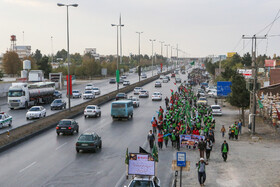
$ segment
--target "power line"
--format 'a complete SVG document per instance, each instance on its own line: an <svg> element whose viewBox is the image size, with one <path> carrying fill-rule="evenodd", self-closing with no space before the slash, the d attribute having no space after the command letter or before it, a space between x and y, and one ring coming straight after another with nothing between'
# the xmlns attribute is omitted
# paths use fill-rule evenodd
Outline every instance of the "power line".
<svg viewBox="0 0 280 187"><path fill-rule="evenodd" d="M276 16L272 22L261 30L256 34L258 34L262 32L268 28L269 27L270 27L269 32L270 30L273 25L280 17L279 15L278 17L278 15L280 11L280 8Z"/></svg>

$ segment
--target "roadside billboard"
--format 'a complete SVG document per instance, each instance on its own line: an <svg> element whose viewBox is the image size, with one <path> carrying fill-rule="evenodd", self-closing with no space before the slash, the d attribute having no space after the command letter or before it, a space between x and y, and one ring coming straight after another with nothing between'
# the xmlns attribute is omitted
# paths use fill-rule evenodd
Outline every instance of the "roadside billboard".
<svg viewBox="0 0 280 187"><path fill-rule="evenodd" d="M265 67L275 67L276 65L276 60L265 60Z"/></svg>
<svg viewBox="0 0 280 187"><path fill-rule="evenodd" d="M237 69L238 73L241 74L246 78L251 78L252 76L252 69Z"/></svg>
<svg viewBox="0 0 280 187"><path fill-rule="evenodd" d="M151 154L135 153L131 153L129 154L128 173L130 175L137 175L154 176L155 174L155 162Z"/></svg>
<svg viewBox="0 0 280 187"><path fill-rule="evenodd" d="M217 96L226 97L231 93L231 87L229 87L233 84L229 81L220 81L218 82L217 83Z"/></svg>
<svg viewBox="0 0 280 187"><path fill-rule="evenodd" d="M229 58L233 57L236 53L237 52L228 52L227 55L228 59Z"/></svg>

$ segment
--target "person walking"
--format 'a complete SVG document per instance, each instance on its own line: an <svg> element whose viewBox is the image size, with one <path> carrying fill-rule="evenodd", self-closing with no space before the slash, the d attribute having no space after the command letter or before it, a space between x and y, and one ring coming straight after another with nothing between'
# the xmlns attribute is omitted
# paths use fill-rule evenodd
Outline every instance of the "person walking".
<svg viewBox="0 0 280 187"><path fill-rule="evenodd" d="M224 137L226 130L223 124L221 130L222 135L223 139Z"/></svg>
<svg viewBox="0 0 280 187"><path fill-rule="evenodd" d="M208 138L207 137L206 144L206 156L207 162L209 160L211 151L212 151L212 145L213 147L212 141Z"/></svg>
<svg viewBox="0 0 280 187"><path fill-rule="evenodd" d="M206 178L206 165L208 165L208 163L206 162L204 162L204 158L200 158L200 160L197 164L196 162L196 166L198 167L198 180L200 184L200 186L204 186L204 185Z"/></svg>
<svg viewBox="0 0 280 187"><path fill-rule="evenodd" d="M238 139L239 130L238 126L235 126L234 129L234 136L237 141Z"/></svg>
<svg viewBox="0 0 280 187"><path fill-rule="evenodd" d="M205 142L204 142L202 138L198 144L198 148L200 152L200 158L204 158L204 154L206 146Z"/></svg>
<svg viewBox="0 0 280 187"><path fill-rule="evenodd" d="M227 142L226 141L225 139L224 142L221 147L222 156L224 160L225 163L227 159L227 154L229 151L229 147Z"/></svg>
<svg viewBox="0 0 280 187"><path fill-rule="evenodd" d="M162 131L159 131L158 136L158 146L160 150L162 150L163 144L163 136Z"/></svg>
<svg viewBox="0 0 280 187"><path fill-rule="evenodd" d="M241 134L242 124L241 118L238 123L238 134L242 135Z"/></svg>
<svg viewBox="0 0 280 187"><path fill-rule="evenodd" d="M167 147L169 139L169 134L168 136L169 132L168 134L167 129L164 129L164 133L163 134L164 136L163 137L166 148Z"/></svg>
<svg viewBox="0 0 280 187"><path fill-rule="evenodd" d="M157 132L157 126L158 124L156 119L154 116L152 123L153 133L156 134Z"/></svg>
<svg viewBox="0 0 280 187"><path fill-rule="evenodd" d="M215 105L217 105L218 101L216 96L215 99Z"/></svg>
<svg viewBox="0 0 280 187"><path fill-rule="evenodd" d="M166 96L165 100L166 108L168 108L169 104L169 100L167 96Z"/></svg>
<svg viewBox="0 0 280 187"><path fill-rule="evenodd" d="M150 147L150 149L152 149L154 145L155 137L152 131L153 130L150 130L148 136L147 137Z"/></svg>

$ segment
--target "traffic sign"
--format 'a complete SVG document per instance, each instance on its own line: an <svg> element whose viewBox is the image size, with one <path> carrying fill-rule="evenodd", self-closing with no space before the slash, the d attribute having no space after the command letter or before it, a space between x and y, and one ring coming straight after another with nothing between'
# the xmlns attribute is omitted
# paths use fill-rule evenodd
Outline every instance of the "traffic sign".
<svg viewBox="0 0 280 187"><path fill-rule="evenodd" d="M119 83L120 78L119 74L119 70L117 68L116 73L116 82Z"/></svg>
<svg viewBox="0 0 280 187"><path fill-rule="evenodd" d="M186 165L186 152L177 152L177 166L181 167L185 167Z"/></svg>
<svg viewBox="0 0 280 187"><path fill-rule="evenodd" d="M186 167L179 167L177 165L177 160L172 160L172 170L175 171L180 171L181 168L182 168L183 171L190 171L190 161L186 161Z"/></svg>

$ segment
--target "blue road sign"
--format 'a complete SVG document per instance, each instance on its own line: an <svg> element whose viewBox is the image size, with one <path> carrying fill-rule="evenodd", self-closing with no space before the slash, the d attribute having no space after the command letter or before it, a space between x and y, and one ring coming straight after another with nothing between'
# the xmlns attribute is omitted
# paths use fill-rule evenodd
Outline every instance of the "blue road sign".
<svg viewBox="0 0 280 187"><path fill-rule="evenodd" d="M177 166L182 167L186 167L186 152L177 152Z"/></svg>
<svg viewBox="0 0 280 187"><path fill-rule="evenodd" d="M220 81L218 82L217 83L217 96L227 97L231 92L231 87L229 87L233 84L229 81Z"/></svg>

